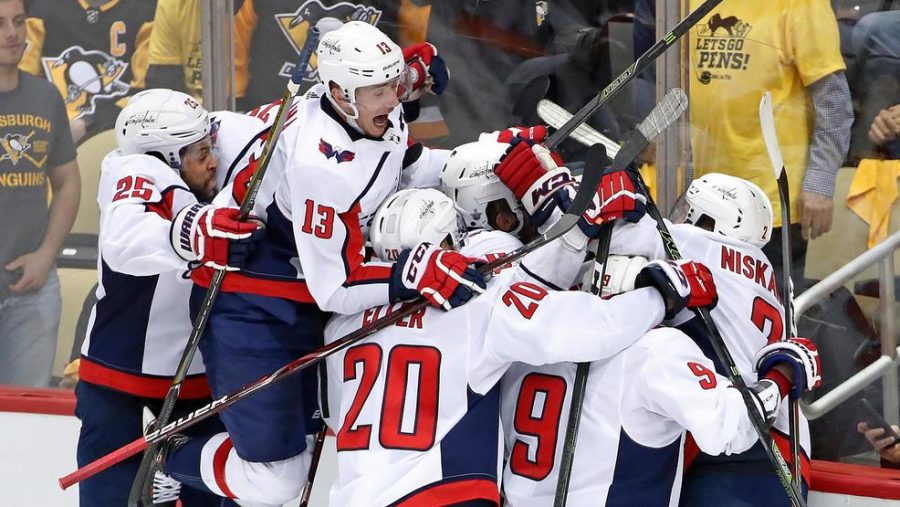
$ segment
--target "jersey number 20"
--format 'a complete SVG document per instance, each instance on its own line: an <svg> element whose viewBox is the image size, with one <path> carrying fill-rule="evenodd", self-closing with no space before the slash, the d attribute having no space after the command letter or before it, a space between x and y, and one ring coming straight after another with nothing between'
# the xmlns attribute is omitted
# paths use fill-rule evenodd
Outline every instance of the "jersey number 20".
<svg viewBox="0 0 900 507"><path fill-rule="evenodd" d="M435 347L398 345L390 351L387 363L378 439L382 448L423 451L433 447L436 432L441 354ZM369 448L373 424L357 424L365 404L371 395L381 370L383 351L379 344L364 344L347 350L343 364L343 382L358 380L358 365L361 369L358 391L347 413L343 424L336 436L338 451L364 450Z"/></svg>

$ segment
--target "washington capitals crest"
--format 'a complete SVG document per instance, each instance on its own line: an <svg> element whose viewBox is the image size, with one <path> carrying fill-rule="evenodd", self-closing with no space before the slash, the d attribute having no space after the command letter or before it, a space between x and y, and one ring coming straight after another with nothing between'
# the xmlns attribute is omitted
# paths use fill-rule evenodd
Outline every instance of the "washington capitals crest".
<svg viewBox="0 0 900 507"><path fill-rule="evenodd" d="M323 139L320 138L319 148L320 152L324 154L327 159L334 158L338 164L344 162L349 162L355 159L355 153L348 150L341 150L340 147L334 147L329 143Z"/></svg>

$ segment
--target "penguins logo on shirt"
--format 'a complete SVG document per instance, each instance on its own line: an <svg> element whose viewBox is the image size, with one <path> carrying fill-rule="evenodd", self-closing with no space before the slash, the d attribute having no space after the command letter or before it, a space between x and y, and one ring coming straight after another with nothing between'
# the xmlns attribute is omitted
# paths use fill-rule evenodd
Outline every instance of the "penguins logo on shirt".
<svg viewBox="0 0 900 507"><path fill-rule="evenodd" d="M338 28L348 21L362 21L377 26L383 12L375 7L349 2L338 2L326 7L321 0L307 0L300 5L297 10L292 13L275 14L276 21L282 32L295 52L298 56L304 44L310 25L316 26L322 35ZM314 52L304 75L304 80L315 82L318 78L316 68L316 56ZM294 61L282 63L279 75L283 77L290 77L294 66Z"/></svg>
<svg viewBox="0 0 900 507"><path fill-rule="evenodd" d="M63 97L69 118L74 119L95 112L97 99L124 96L129 92L129 85L121 79L128 66L127 63L112 57L101 51L92 50L88 51L77 45L69 48L58 57L43 57L42 62L47 77L57 88Z"/></svg>
<svg viewBox="0 0 900 507"><path fill-rule="evenodd" d="M16 166L20 160L25 159L29 161L35 166L39 168L43 166L47 158L46 154L40 159L34 158L29 152L41 151L33 149L35 145L30 140L36 131L32 131L27 135L8 133L0 139L0 146L4 152L0 156L0 161L9 160Z"/></svg>

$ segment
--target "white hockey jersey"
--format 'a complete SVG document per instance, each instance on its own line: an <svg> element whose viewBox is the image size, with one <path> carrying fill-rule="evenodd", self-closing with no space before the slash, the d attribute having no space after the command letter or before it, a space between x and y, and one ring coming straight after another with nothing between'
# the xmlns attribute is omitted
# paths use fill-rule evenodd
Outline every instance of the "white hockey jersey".
<svg viewBox="0 0 900 507"><path fill-rule="evenodd" d="M298 302L315 303L324 311L350 313L388 302L388 287L391 263L364 261L364 240L375 211L384 199L402 186L429 187L439 184L439 172L450 152L443 150L430 150L417 144L409 146L408 127L399 106L389 115L389 126L383 137L375 139L365 136L344 121L323 94L324 86L319 84L293 103L256 200L254 213L267 222L266 235L242 270L225 278L222 290L280 297ZM251 171L243 169L232 172L232 186L225 188L216 201L230 199L240 202ZM206 269L194 272L194 280L201 285L208 285L212 272ZM249 169L258 163L256 150L249 150L245 167Z"/></svg>
<svg viewBox="0 0 900 507"><path fill-rule="evenodd" d="M140 396L165 397L191 331L188 302L192 284L188 276L188 264L176 254L169 242L171 219L178 210L197 201L177 172L156 158L145 155L122 155L116 150L107 155L102 162L98 194L100 217L97 302L92 310L87 335L81 350L80 376L83 380ZM184 398L197 398L209 395L199 352L193 360L181 393Z"/></svg>
<svg viewBox="0 0 900 507"><path fill-rule="evenodd" d="M547 245L524 260L523 265L550 269L508 269L491 280L485 293L466 304L447 312L428 308L327 359L327 380L322 402L326 420L337 436L338 475L331 489L331 504L346 506L419 505L444 505L478 499L499 502L498 484L502 454L499 407L499 379L514 360L538 364L577 359L600 359L619 352L660 321L664 312L662 299L654 289L637 290L614 302L570 292L548 292L539 280L568 285L574 278L583 255L561 252ZM337 340L398 306L374 308L358 314L335 316L326 329L326 343ZM642 314L622 320L622 307L642 307ZM603 336L596 336L596 329L604 329Z"/></svg>
<svg viewBox="0 0 900 507"><path fill-rule="evenodd" d="M712 363L687 336L672 328L658 328L649 332L634 344L611 359L592 362L588 376L568 496L568 506L678 506L682 471L684 430L692 431L702 449L711 453L740 452L750 447L757 439L740 394L725 378L714 373ZM576 368L571 362L535 368L520 364L513 366L503 378L502 411L506 439L507 461L503 479L505 497L509 506L553 506Z"/></svg>
<svg viewBox="0 0 900 507"><path fill-rule="evenodd" d="M669 225L669 229L682 256L705 264L712 272L719 295L718 304L711 314L721 335L744 379L748 385L757 381L753 360L755 353L769 341L783 339L785 330L780 292L776 285L776 278L770 262L758 247L686 224ZM644 255L649 258L665 258L665 252L654 222L648 215L637 224L629 224L616 229L610 249L611 253ZM691 336L704 352L717 366L716 371L724 374L708 341L705 328L692 312L685 310L671 322ZM772 432L785 457L789 458L786 436L788 432L788 404L782 404ZM810 441L808 423L801 411L800 442L806 455L801 465L808 480L808 458L810 454Z"/></svg>

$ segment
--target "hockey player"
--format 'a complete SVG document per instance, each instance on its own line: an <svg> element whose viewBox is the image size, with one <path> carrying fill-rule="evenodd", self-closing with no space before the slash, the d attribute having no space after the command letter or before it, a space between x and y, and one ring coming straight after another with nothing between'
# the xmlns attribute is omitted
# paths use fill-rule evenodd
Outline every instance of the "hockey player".
<svg viewBox="0 0 900 507"><path fill-rule="evenodd" d="M200 345L213 396L220 396L268 374L320 345L328 313L352 313L378 305L424 296L434 305L449 308L460 305L481 290L482 280L460 254L427 246L415 256L403 250L395 262L365 262L363 242L376 207L400 186L437 186L439 170L449 152L408 145L408 127L398 102L398 87L411 92L431 86L427 64L414 80L408 78L402 50L378 29L364 22L349 22L322 37L316 52L320 82L293 104L256 200L255 213L267 222L267 235L241 272L226 276ZM221 415L228 432L209 438L196 438L169 450L164 467L180 480L223 496L267 504L281 504L299 495L308 465L306 434L316 431L315 376L303 371L239 403ZM197 269L191 310L196 313L212 274ZM246 188L240 175L219 197L240 200Z"/></svg>
<svg viewBox="0 0 900 507"><path fill-rule="evenodd" d="M217 162L211 151L208 114L196 101L183 93L156 88L135 94L116 120L117 149L106 156L102 163L98 195L100 222L97 300L82 349L76 411L82 422L78 445L78 462L81 466L141 436L143 406L157 412L168 390L192 326L187 309L191 285L186 273L197 263L237 270L259 233L257 224L236 222L236 208L219 209L207 204L215 194ZM140 459L133 457L81 483L80 505L125 505ZM208 402L209 388L203 375L203 365L197 355L182 388L180 409L192 410ZM178 485L160 474L155 477L156 501L177 499ZM184 490L184 500L217 505L214 497ZM199 434L217 427L215 422L195 428Z"/></svg>
<svg viewBox="0 0 900 507"><path fill-rule="evenodd" d="M674 328L654 328L625 350L609 359L593 362L590 367L566 505L585 506L678 505L681 484L685 430L690 431L695 444L709 455L741 453L758 441L742 397L689 337ZM576 366L570 363L540 366L514 365L503 379L502 412L506 440L507 460L503 478L504 491L508 506L553 506ZM819 371L815 347L802 338L786 342L776 342L761 350L756 357L761 379L749 385L757 410L771 425L791 387L799 392L814 383ZM718 505L727 505L731 495L720 496ZM748 497L749 504L762 505L757 497Z"/></svg>
<svg viewBox="0 0 900 507"><path fill-rule="evenodd" d="M604 358L621 350L661 321L663 316L686 306L705 305L715 299L715 288L704 267L689 262L678 266L657 262L644 268L646 286L615 301L604 301L583 293L554 291L547 288L571 283L580 265L588 238L576 227L557 242L531 253L516 270L506 270L489 282L485 293L464 306L445 313L429 308L376 333L367 340L327 359L328 381L322 399L327 408L326 419L336 434L339 473L331 489L331 504L344 506L425 505L499 505L500 430L499 409L499 379L512 361L542 364L549 361ZM424 191L414 191L387 201L376 215L371 237L376 251L385 251L384 242L412 246L424 236L436 241L453 232L446 226L455 222L449 201L443 196L431 197ZM335 316L326 329L326 342L332 341L400 307L394 303L351 315ZM643 311L629 319L619 318L628 307L640 307ZM469 256L481 254L464 247L462 252Z"/></svg>
<svg viewBox="0 0 900 507"><path fill-rule="evenodd" d="M597 393L588 388L579 439L581 452L576 452L569 500L577 505L589 498L592 505L601 491L583 481L602 484L610 505L625 502L652 504L677 502L680 476L674 473L681 458L670 453L679 452L681 427L691 431L696 443L688 446L688 459L699 448L708 454L744 452L757 440L741 437L750 426L732 427L732 433L725 432L722 439L709 441L711 428L721 431L725 411L743 411L740 397L725 404L710 394L685 390L685 404L669 402L665 411L661 400L675 397L674 393L654 384L657 378L672 386L693 386L692 381L706 391L722 385L722 379L713 379L717 366L711 347L697 320L686 312L672 320L697 343L672 338L671 358L648 346L639 347L660 357L648 359L648 370L665 365L673 372L648 379L629 378L627 393L640 394L631 388L639 384L648 394L636 401L623 394ZM724 175L709 175L694 182L677 208L689 223L669 228L682 255L710 266L723 298L711 313L747 384L761 387L757 380L770 372L779 383L779 398L785 396L787 381L771 370L771 361L780 358L796 366L786 371L797 392L815 387L819 383L817 353L810 342L799 338L782 346L783 326L771 268L758 246L765 243L771 230L772 210L765 195L749 182ZM536 440L520 432L508 441L513 453L517 447L528 459L512 457L506 473L508 495L531 500L541 490L545 502L552 503L557 471L553 464L560 447L543 447L543 466L536 465ZM524 368L505 379L505 414L517 414L506 425L520 424L516 404L532 403L535 390L543 387L539 375L552 376L560 394L556 397L565 415L563 395L574 377L575 365L555 365L537 370ZM663 247L653 221L648 218L634 225L623 225L613 237L611 251L657 258L665 257ZM753 477L753 493L717 490L716 502L739 497L761 499L761 495L775 503L787 501L766 457L760 453L750 455L759 460L760 474ZM603 443L627 451L622 457L623 468L607 469L603 480L592 474L596 467L583 461L601 450ZM676 460L636 479L627 460L651 449L658 454L668 453ZM616 376L618 366L592 365L589 381L592 386ZM635 259L609 262L609 266L623 265L632 278L641 266ZM778 414L777 427L786 428L785 406L777 405L778 412L765 414L773 421ZM615 475L628 469L633 486L615 484ZM656 416L628 419L624 414L657 412ZM628 439L615 432L603 431L602 425L622 428ZM711 470L711 480L720 480L722 469ZM608 273L613 280L628 278L615 272ZM524 381L531 373L537 376L528 386ZM566 424L564 414L558 425L560 433ZM641 371L639 362L626 371ZM753 373L758 365L763 368L759 378ZM650 420L661 430L654 434ZM710 407L705 413L695 409L702 406ZM649 461L664 460L658 456Z"/></svg>

